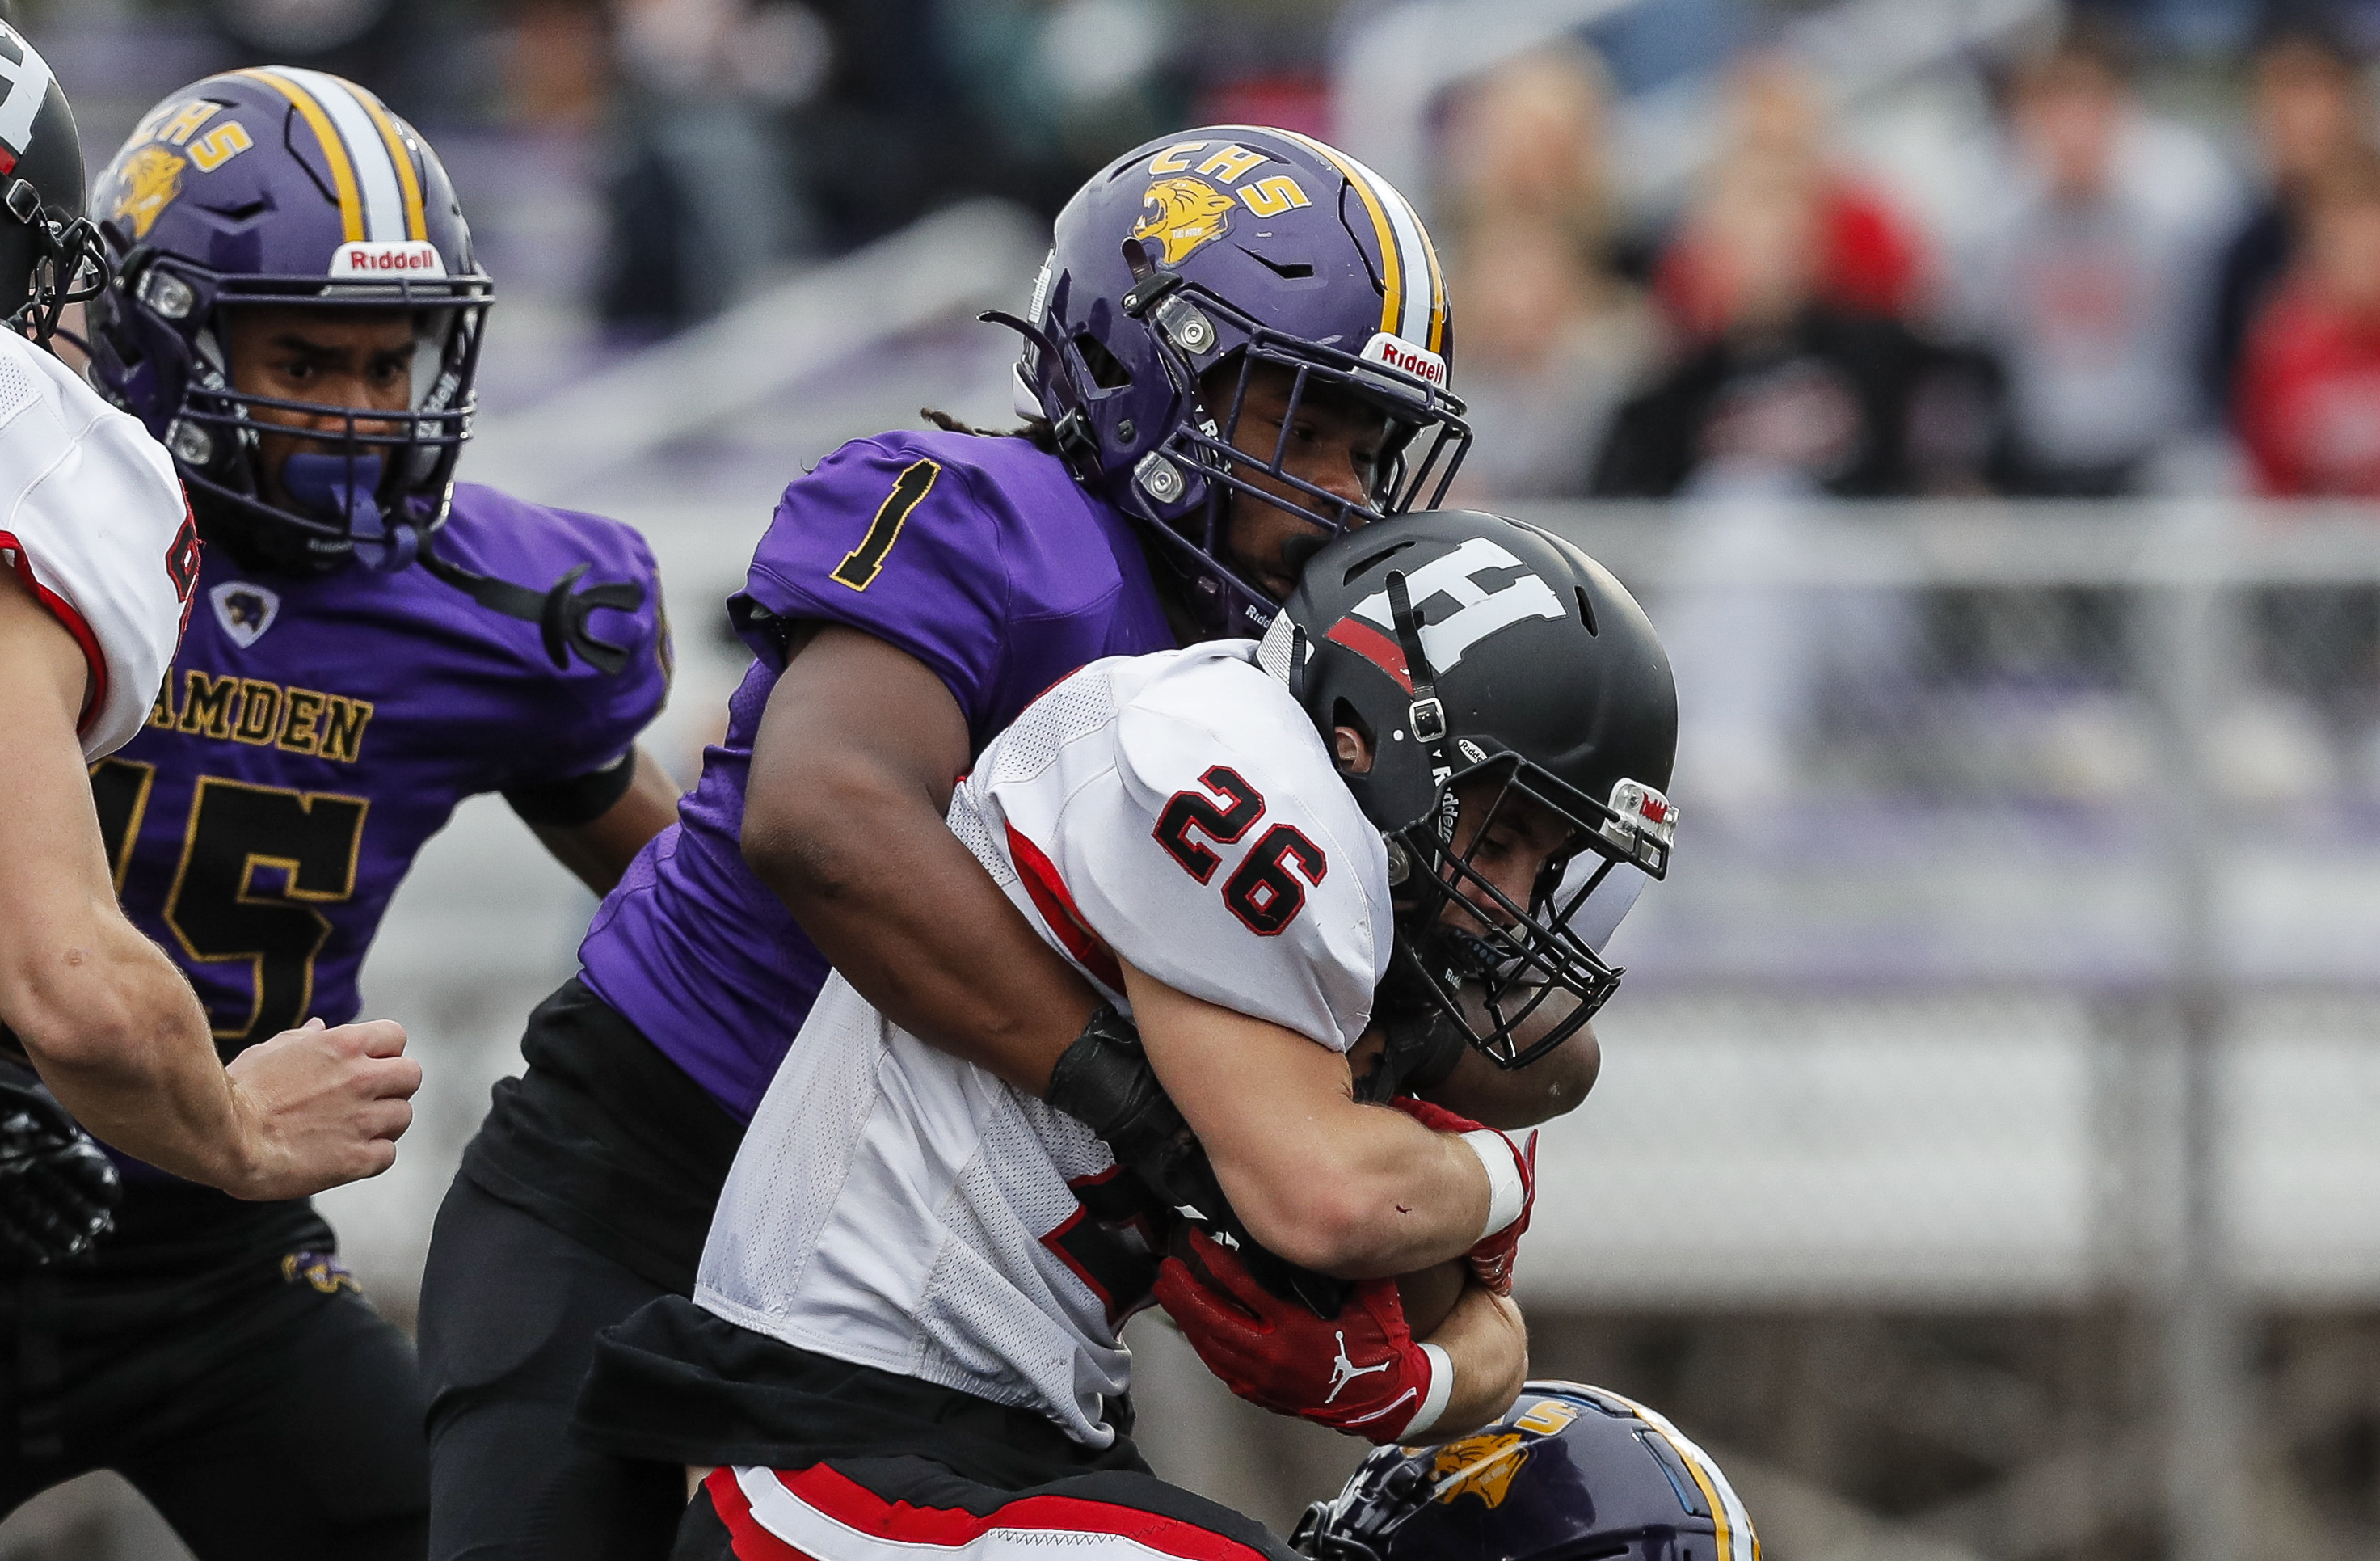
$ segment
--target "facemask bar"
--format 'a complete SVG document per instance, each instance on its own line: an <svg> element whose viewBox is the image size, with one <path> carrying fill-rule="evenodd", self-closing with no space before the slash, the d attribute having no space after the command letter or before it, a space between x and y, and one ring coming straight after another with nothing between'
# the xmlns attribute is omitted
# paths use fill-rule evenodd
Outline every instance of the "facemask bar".
<svg viewBox="0 0 2380 1561"><path fill-rule="evenodd" d="M384 514L445 494L476 411L476 371L492 290L483 277L442 284L373 284L368 288L328 288L311 278L305 297L268 291L261 285L292 279L239 278L237 289L216 294L194 350L180 406L166 429L166 444L194 475L192 484L224 501L323 541L350 540L350 518L288 509L267 500L258 437L279 433L322 444L346 459L347 492L368 491ZM417 320L414 378L428 376L403 410L373 410L236 391L223 350L223 311L243 306L405 311ZM158 311L158 300L149 295L160 274L182 288L186 315L200 304L188 281L160 263L141 276L143 301ZM218 479L225 439L242 451L247 489ZM285 429L255 414L263 411L292 413L330 425L308 430ZM365 482L367 460L379 470ZM429 338L440 338L433 356Z"/></svg>
<svg viewBox="0 0 2380 1561"><path fill-rule="evenodd" d="M1608 964L1572 924L1576 913L1618 861L1609 856L1580 889L1558 904L1555 894L1570 860L1597 841L1602 820L1584 818L1557 795L1570 788L1532 783L1543 773L1516 755L1505 755L1460 777L1473 785L1499 766L1505 774L1463 850L1452 848L1455 810L1440 805L1429 817L1396 833L1413 864L1407 882L1415 898L1399 913L1399 954L1424 981L1435 1004L1462 1029L1472 1044L1502 1069L1521 1068L1548 1054L1592 1018L1616 989L1624 972ZM1517 794L1568 822L1578 845L1549 860L1539 872L1527 906L1516 903L1471 864L1508 799ZM1518 1034L1556 994L1569 994L1576 1006L1524 1047ZM1480 1002L1476 1017L1461 999L1467 985ZM1442 802L1455 795L1451 780L1439 791Z"/></svg>
<svg viewBox="0 0 2380 1561"><path fill-rule="evenodd" d="M44 347L57 333L63 313L67 305L89 301L104 290L111 277L98 229L87 217L62 224L49 219L42 211L39 193L27 179L13 179L0 194L7 217L29 228L34 237L36 252L26 300L6 324Z"/></svg>
<svg viewBox="0 0 2380 1561"><path fill-rule="evenodd" d="M1195 425L1179 428L1142 463L1135 482L1149 494L1186 486L1186 466L1208 484L1203 516L1161 527L1198 555L1194 567L1216 569L1268 616L1275 604L1231 565L1227 531L1231 494L1241 494L1288 512L1331 535L1410 509L1439 506L1473 441L1461 401L1446 390L1402 370L1277 331L1199 285L1150 269L1125 305L1148 328L1173 391L1202 413ZM1306 396L1327 388L1341 388L1380 410L1391 424L1368 503L1353 503L1286 470L1287 435ZM1257 363L1277 364L1293 376L1281 437L1269 458L1239 450L1232 442ZM1210 314L1244 335L1236 385L1220 424L1199 395L1199 368L1183 343L1219 340ZM1257 487L1243 472L1261 473L1295 497Z"/></svg>
<svg viewBox="0 0 2380 1561"><path fill-rule="evenodd" d="M1282 508L1333 531L1418 508L1438 506L1472 442L1460 401L1419 378L1256 326L1240 356L1239 375L1218 433L1195 427L1180 431L1168 446L1189 455L1210 480ZM1379 412L1390 423L1366 504L1353 503L1287 470L1288 445L1298 411L1310 396L1335 391ZM1269 458L1242 450L1233 443L1256 367L1264 362L1290 372L1293 384L1274 447ZM1312 502L1302 506L1255 486L1240 474L1245 470L1268 477ZM1419 463L1408 463L1407 453L1427 430L1430 435ZM1357 365L1354 370L1328 361L1323 354Z"/></svg>
<svg viewBox="0 0 2380 1561"><path fill-rule="evenodd" d="M1439 1492L1421 1464L1412 1459L1400 1459L1354 1492L1311 1504L1293 1530L1290 1541L1291 1547L1318 1561L1381 1561L1395 1532Z"/></svg>

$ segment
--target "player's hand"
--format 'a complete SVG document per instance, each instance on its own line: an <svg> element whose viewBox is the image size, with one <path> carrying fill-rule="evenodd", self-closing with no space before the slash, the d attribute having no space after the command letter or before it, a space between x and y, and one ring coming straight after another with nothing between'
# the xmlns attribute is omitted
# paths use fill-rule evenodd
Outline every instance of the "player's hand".
<svg viewBox="0 0 2380 1561"><path fill-rule="evenodd" d="M122 1195L115 1165L54 1100L35 1089L0 1080L0 1256L33 1267L79 1256L112 1228L112 1212Z"/></svg>
<svg viewBox="0 0 2380 1561"><path fill-rule="evenodd" d="M1142 1049L1136 1026L1111 1006L1102 1005L1055 1064L1045 1096L1046 1104L1080 1120L1107 1143L1118 1161L1167 1205L1194 1207L1210 1220L1220 1216L1221 1196L1190 1128L1160 1083Z"/></svg>
<svg viewBox="0 0 2380 1561"><path fill-rule="evenodd" d="M1530 1132L1524 1146L1513 1143L1508 1135L1498 1134L1512 1156L1521 1179L1523 1197L1519 1215L1500 1229L1488 1232L1465 1256L1479 1284L1500 1296L1510 1296L1518 1243L1529 1226L1534 1208L1536 1133ZM1462 1134L1486 1130L1477 1123L1444 1108L1412 1096L1400 1096L1388 1103L1437 1133Z"/></svg>
<svg viewBox="0 0 2380 1561"><path fill-rule="evenodd" d="M237 1113L245 1129L244 1165L229 1192L250 1201L295 1198L380 1174L395 1163L395 1141L412 1123L410 1098L422 1083L421 1067L403 1055L407 1035L395 1020L373 1020L329 1028L317 1018L240 1053L227 1067Z"/></svg>
<svg viewBox="0 0 2380 1561"><path fill-rule="evenodd" d="M1202 1359L1237 1396L1269 1409L1384 1445L1423 1433L1439 1417L1451 1390L1451 1369L1444 1355L1416 1344L1406 1323L1394 1278L1378 1278L1357 1283L1337 1316L1324 1320L1297 1301L1276 1297L1251 1277L1235 1254L1196 1229L1184 1228L1183 1240L1160 1268L1154 1293Z"/></svg>
<svg viewBox="0 0 2380 1561"><path fill-rule="evenodd" d="M1149 1067L1135 1024L1110 1006L1101 1006L1054 1067L1044 1101L1089 1126L1158 1204L1211 1230L1226 1231L1240 1243L1246 1268L1273 1294L1297 1299L1319 1315L1335 1314L1343 1303L1348 1282L1303 1269L1263 1249L1245 1229L1229 1204L1206 1152Z"/></svg>

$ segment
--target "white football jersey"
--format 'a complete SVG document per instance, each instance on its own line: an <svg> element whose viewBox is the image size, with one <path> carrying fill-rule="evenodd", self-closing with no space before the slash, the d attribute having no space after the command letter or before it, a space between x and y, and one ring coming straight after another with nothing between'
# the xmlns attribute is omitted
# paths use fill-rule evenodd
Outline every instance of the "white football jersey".
<svg viewBox="0 0 2380 1561"><path fill-rule="evenodd" d="M892 1026L838 975L830 980L759 1107L724 1188L701 1262L696 1301L728 1321L815 1353L892 1371L1042 1413L1088 1446L1111 1443L1101 1400L1128 1386L1129 1360L1116 1331L1146 1299L1158 1258L1115 1201L1113 1156L1083 1125ZM1095 662L1045 694L989 746L953 798L950 823L1040 933L1122 1009L1121 959L1189 994L1280 1024L1342 1053L1360 1038L1392 946L1385 849L1337 774L1320 737L1281 684L1254 665L1251 641Z"/></svg>
<svg viewBox="0 0 2380 1561"><path fill-rule="evenodd" d="M0 559L73 635L85 655L91 681L79 732L86 761L97 761L131 738L147 718L175 654L199 567L199 550L184 494L168 454L134 418L106 404L64 363L14 332L0 330Z"/></svg>

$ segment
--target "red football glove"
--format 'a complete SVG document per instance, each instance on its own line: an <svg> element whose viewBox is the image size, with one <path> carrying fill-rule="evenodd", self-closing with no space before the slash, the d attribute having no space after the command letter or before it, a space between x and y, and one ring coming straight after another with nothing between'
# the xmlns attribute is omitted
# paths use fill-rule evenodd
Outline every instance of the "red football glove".
<svg viewBox="0 0 2380 1561"><path fill-rule="evenodd" d="M1441 1350L1415 1344L1406 1324L1394 1279L1379 1278L1360 1282L1336 1318L1321 1319L1302 1303L1272 1296L1251 1277L1235 1253L1196 1229L1185 1232L1192 1262L1170 1256L1160 1267L1154 1292L1204 1361L1240 1398L1385 1445L1425 1432L1442 1411L1451 1388L1451 1364Z"/></svg>
<svg viewBox="0 0 2380 1561"><path fill-rule="evenodd" d="M1519 1213L1507 1225L1488 1233L1465 1256L1478 1283L1500 1296L1510 1296L1518 1242L1529 1225L1534 1204L1534 1159L1537 1135L1530 1133L1525 1148L1513 1144L1507 1135L1495 1134L1511 1153L1519 1177L1521 1195ZM1414 1096L1399 1096L1386 1103L1404 1112L1431 1131L1458 1135L1493 1131L1455 1113ZM1475 1146L1490 1148L1483 1140L1472 1140Z"/></svg>

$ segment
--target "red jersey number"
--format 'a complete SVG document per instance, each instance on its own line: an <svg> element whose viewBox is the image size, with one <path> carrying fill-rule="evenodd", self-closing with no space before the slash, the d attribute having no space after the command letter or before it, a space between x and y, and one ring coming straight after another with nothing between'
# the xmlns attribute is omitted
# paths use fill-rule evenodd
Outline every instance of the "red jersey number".
<svg viewBox="0 0 2380 1561"><path fill-rule="evenodd" d="M1292 825L1277 824L1267 830L1221 887L1225 908L1258 936L1276 936L1289 926L1305 907L1307 886L1319 886L1327 872L1327 856L1312 840ZM1232 768L1217 765L1201 774L1201 784L1212 798L1189 788L1173 795L1160 813L1153 836L1184 870L1203 884L1211 881L1221 860L1216 852L1191 837L1194 831L1225 846L1237 844L1260 820L1266 809L1262 796Z"/></svg>

